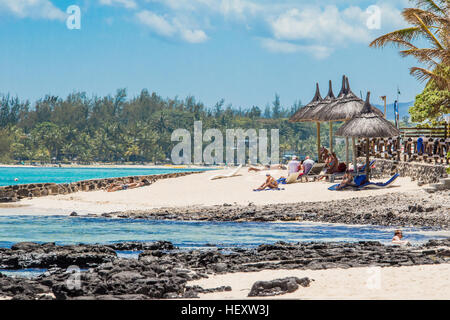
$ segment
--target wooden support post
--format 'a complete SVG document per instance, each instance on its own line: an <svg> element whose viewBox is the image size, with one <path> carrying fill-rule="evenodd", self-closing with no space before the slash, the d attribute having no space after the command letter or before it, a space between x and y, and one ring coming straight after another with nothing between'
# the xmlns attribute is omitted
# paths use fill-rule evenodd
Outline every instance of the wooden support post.
<svg viewBox="0 0 450 320"><path fill-rule="evenodd" d="M346 155L346 167L348 171L349 163L349 140L347 136L345 139Z"/></svg>
<svg viewBox="0 0 450 320"><path fill-rule="evenodd" d="M329 138L330 152L333 152L333 134L332 130L333 126L333 124L330 120L329 125Z"/></svg>
<svg viewBox="0 0 450 320"><path fill-rule="evenodd" d="M356 138L352 137L352 151L353 157L352 161L353 159L354 168L356 169L354 169L356 172L357 168L357 157L356 144L355 139Z"/></svg>
<svg viewBox="0 0 450 320"><path fill-rule="evenodd" d="M369 180L369 176L370 170L369 165L370 161L369 157L370 159L369 143L370 143L369 138L366 138L366 174L367 180Z"/></svg>
<svg viewBox="0 0 450 320"><path fill-rule="evenodd" d="M318 160L319 164L321 162L320 155L320 122L316 122L317 128L317 148Z"/></svg>
<svg viewBox="0 0 450 320"><path fill-rule="evenodd" d="M386 96L382 96L380 97L384 102L384 118L386 118L386 111L387 113L386 106Z"/></svg>

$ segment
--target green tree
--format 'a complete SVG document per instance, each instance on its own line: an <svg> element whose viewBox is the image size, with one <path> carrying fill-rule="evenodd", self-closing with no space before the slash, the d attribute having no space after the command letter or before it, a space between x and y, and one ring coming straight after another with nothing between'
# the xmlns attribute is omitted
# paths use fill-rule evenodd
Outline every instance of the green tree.
<svg viewBox="0 0 450 320"><path fill-rule="evenodd" d="M409 108L409 112L411 116L413 122L422 122L426 120L430 120L434 122L438 121L441 116L450 112L450 90L442 90L438 87L434 81L427 82L427 84L423 92L417 95L413 106Z"/></svg>

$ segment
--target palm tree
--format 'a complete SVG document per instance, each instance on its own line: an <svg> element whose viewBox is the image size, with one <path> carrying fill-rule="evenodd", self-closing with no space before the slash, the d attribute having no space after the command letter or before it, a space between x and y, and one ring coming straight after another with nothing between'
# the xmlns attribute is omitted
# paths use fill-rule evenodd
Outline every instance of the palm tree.
<svg viewBox="0 0 450 320"><path fill-rule="evenodd" d="M417 67L410 68L410 74L414 76L420 81L429 80L433 80L441 90L450 90L450 73L449 69L450 63L450 0L411 0L416 4L417 8L405 8L402 12L403 18L412 26L407 28L394 31L377 38L370 43L370 47L383 47L390 44L402 49L399 54L404 57L410 56L414 57L420 62L425 64L427 68ZM412 44L412 41L420 38L424 38L430 42L430 48L419 48Z"/></svg>

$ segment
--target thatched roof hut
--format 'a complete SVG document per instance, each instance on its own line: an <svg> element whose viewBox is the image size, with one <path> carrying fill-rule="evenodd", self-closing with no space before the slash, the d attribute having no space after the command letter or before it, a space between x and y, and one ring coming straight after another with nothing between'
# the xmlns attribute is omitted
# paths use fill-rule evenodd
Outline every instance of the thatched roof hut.
<svg viewBox="0 0 450 320"><path fill-rule="evenodd" d="M309 121L305 116L306 113L313 108L323 100L320 94L319 85L320 84L316 83L316 91L314 96L312 100L306 105L298 110L295 114L290 117L289 121L294 122L298 122Z"/></svg>
<svg viewBox="0 0 450 320"><path fill-rule="evenodd" d="M399 131L393 124L377 113L373 111L369 101L370 97L370 92L367 92L367 97L362 112L344 124L337 130L336 135L347 137L369 138L380 137L390 137L399 135Z"/></svg>
<svg viewBox="0 0 450 320"><path fill-rule="evenodd" d="M356 96L351 90L349 84L348 78L345 77L346 88L345 89L345 95L339 99L337 99L326 107L322 108L321 112L316 115L316 119L320 121L344 121L348 120L361 113L365 104L363 100ZM378 109L376 107L370 106L372 111L380 116L383 116L383 113Z"/></svg>
<svg viewBox="0 0 450 320"><path fill-rule="evenodd" d="M366 138L366 176L369 177L369 138L384 137L390 137L399 135L399 130L394 125L374 111L370 103L370 92L368 92L364 106L360 114L355 115L353 118L344 124L337 130L336 135L346 137Z"/></svg>
<svg viewBox="0 0 450 320"><path fill-rule="evenodd" d="M321 110L326 107L330 104L334 102L336 99L333 92L332 87L332 82L333 81L329 80L329 88L327 96L314 106L313 106L303 114L303 118L307 120L313 121L317 121L318 120L317 115L320 114Z"/></svg>

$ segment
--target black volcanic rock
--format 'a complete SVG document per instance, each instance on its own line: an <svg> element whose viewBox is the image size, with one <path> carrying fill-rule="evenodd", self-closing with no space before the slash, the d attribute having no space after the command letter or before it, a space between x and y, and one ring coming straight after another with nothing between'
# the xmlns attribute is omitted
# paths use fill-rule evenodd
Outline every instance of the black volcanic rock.
<svg viewBox="0 0 450 320"><path fill-rule="evenodd" d="M86 268L97 265L101 263L111 261L116 258L116 254L114 250L105 246L97 245L79 245L57 246L53 243L49 243L41 244L29 242L22 242L14 245L9 249L4 249L0 251L0 268L7 269L42 268L50 268L54 267L65 268L74 265L80 268Z"/></svg>
<svg viewBox="0 0 450 320"><path fill-rule="evenodd" d="M284 294L293 292L297 290L300 284L303 287L308 287L313 280L311 280L307 277L302 278L300 279L296 277L286 277L288 278L277 279L269 281L258 281L254 283L248 295L249 297L262 296L271 296Z"/></svg>
<svg viewBox="0 0 450 320"><path fill-rule="evenodd" d="M225 282L222 287L206 289L196 286L188 286L188 281L204 278L209 274L229 272L248 272L264 270L291 269L307 270L372 266L404 266L445 263L450 263L450 239L432 240L421 246L403 247L383 244L373 241L364 241L352 243L332 242L289 243L279 242L272 244L265 244L253 249L233 248L224 255L218 247L206 250L158 250L171 247L170 243L148 244L147 248L152 248L156 250L144 250L137 259L128 259L118 258L110 245L85 245L57 246L53 243L43 244L15 244L14 249L0 249L0 264L18 269L33 265L46 267L53 266L43 274L34 279L12 278L0 274L0 295L16 299L48 299L52 297L59 299L145 299L190 298L197 297L199 293L204 293L231 290ZM261 295L282 294L294 290L300 285L307 285L307 280L280 279L258 282L250 294ZM69 272L66 268L77 262L89 270L78 272ZM127 244L126 248L135 248Z"/></svg>

